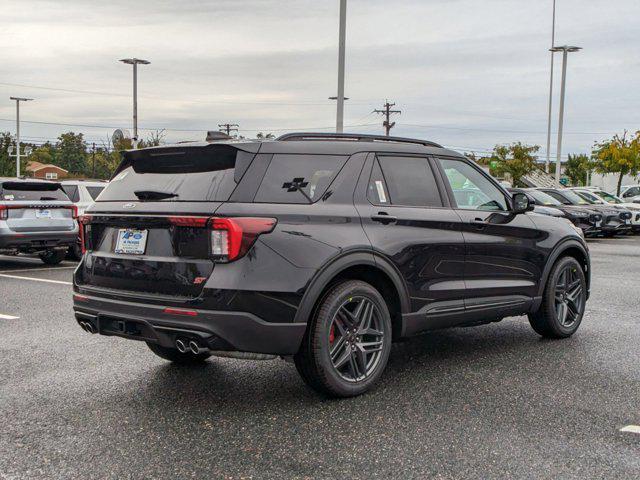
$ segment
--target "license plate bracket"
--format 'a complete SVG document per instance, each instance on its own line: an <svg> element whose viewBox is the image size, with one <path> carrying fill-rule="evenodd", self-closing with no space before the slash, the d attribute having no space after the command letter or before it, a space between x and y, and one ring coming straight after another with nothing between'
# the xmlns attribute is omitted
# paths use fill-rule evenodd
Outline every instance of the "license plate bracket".
<svg viewBox="0 0 640 480"><path fill-rule="evenodd" d="M148 235L148 230L134 229L118 229L117 236L114 252L120 254L141 255L145 254Z"/></svg>

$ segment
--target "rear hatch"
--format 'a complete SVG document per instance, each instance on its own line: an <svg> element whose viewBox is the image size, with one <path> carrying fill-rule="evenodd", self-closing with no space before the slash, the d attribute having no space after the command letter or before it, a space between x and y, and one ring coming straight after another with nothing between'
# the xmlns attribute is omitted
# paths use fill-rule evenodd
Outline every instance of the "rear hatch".
<svg viewBox="0 0 640 480"><path fill-rule="evenodd" d="M51 182L3 181L0 185L0 216L10 231L23 234L32 233L66 232L75 230L75 208L71 204L60 184Z"/></svg>
<svg viewBox="0 0 640 480"><path fill-rule="evenodd" d="M75 280L80 287L112 290L117 294L146 294L176 297L197 297L215 268L211 245L211 217L222 203L229 199L254 156L253 152L243 151L231 145L213 145L201 146L167 147L127 152L112 181L82 218L87 253Z"/></svg>

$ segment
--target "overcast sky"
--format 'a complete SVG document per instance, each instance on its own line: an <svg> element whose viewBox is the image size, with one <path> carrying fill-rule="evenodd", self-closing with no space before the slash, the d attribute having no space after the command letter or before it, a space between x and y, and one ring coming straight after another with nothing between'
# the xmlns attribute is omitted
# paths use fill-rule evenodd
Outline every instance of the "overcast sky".
<svg viewBox="0 0 640 480"><path fill-rule="evenodd" d="M117 62L121 58L134 56L152 61L139 72L139 126L150 129L167 128L167 140L204 139L204 130L217 128L218 123L239 123L243 135L252 136L258 131L279 133L302 129L330 131L335 123L335 104L326 98L336 94L338 0L155 0L151 1L3 0L0 4L2 59L0 74L0 130L15 131L15 107L8 97L14 95L36 98L22 108L22 120L75 125L23 124L22 135L39 143L70 130L84 133L89 141L101 141L117 127L131 128L131 67ZM460 150L484 151L497 144L520 140L545 146L552 0L349 0L347 34L346 131L382 133L382 118L370 112L390 99L402 110L393 134L431 139ZM569 55L565 125L564 152L589 152L594 141L624 130L640 130L640 0L558 0L556 43L580 45L585 50ZM559 92L561 57L557 55L555 93ZM555 97L553 130L557 129L558 101Z"/></svg>

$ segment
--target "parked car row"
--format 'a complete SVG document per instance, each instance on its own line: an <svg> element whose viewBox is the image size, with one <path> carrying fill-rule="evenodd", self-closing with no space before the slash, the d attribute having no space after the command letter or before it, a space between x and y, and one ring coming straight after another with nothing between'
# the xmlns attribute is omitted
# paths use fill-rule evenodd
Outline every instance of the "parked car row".
<svg viewBox="0 0 640 480"><path fill-rule="evenodd" d="M574 187L572 188L514 188L510 189L512 193L518 192L526 195L534 206L534 211L540 214L566 218L581 229L584 235L589 237L600 236L612 236L634 232L640 232L640 203L626 202L616 196L593 187Z"/></svg>
<svg viewBox="0 0 640 480"><path fill-rule="evenodd" d="M107 182L91 182L79 180L65 181L61 183L43 180L18 178L0 178L0 254L9 255L30 254L39 256L44 263L52 265L60 263L69 252L78 260L81 256L81 248L77 218L94 201L105 186Z"/></svg>

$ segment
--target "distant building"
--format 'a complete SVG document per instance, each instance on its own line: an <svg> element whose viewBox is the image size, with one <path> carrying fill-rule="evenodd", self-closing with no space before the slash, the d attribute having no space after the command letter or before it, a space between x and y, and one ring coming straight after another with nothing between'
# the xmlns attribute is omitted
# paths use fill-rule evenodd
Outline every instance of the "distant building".
<svg viewBox="0 0 640 480"><path fill-rule="evenodd" d="M51 164L45 164L35 161L29 161L26 167L27 174L35 178L51 180L58 180L68 177L68 171L58 166Z"/></svg>

